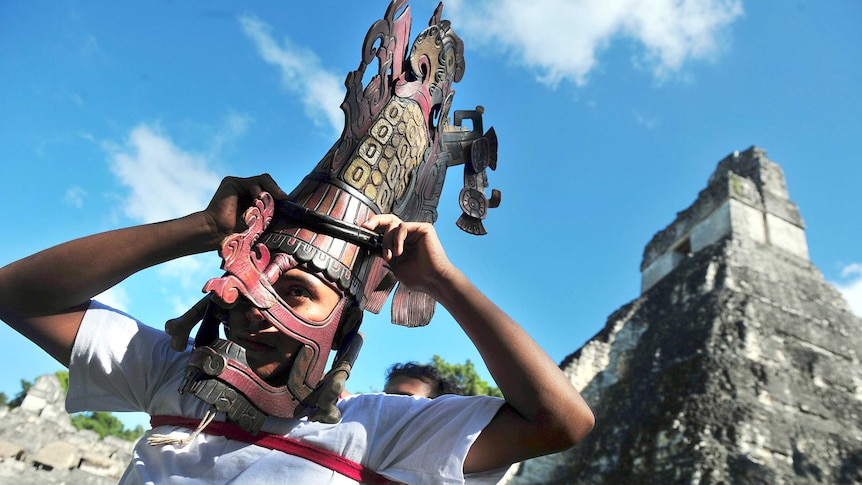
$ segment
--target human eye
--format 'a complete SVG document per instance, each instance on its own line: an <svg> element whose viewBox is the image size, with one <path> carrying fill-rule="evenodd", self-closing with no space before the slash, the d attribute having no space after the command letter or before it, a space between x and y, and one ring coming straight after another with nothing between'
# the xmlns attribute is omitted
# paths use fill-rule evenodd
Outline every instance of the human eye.
<svg viewBox="0 0 862 485"><path fill-rule="evenodd" d="M278 289L278 293L284 298L289 301L301 301L311 298L311 291L307 288L299 284L294 283Z"/></svg>
<svg viewBox="0 0 862 485"><path fill-rule="evenodd" d="M281 300L301 317L314 321L320 321L330 314L340 300L340 295L324 283L317 277L299 270L292 270L291 272L283 274L273 285Z"/></svg>

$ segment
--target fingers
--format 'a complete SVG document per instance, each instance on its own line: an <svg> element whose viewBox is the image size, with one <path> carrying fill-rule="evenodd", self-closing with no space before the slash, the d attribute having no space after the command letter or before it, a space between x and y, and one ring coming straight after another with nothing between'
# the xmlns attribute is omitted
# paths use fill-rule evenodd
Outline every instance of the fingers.
<svg viewBox="0 0 862 485"><path fill-rule="evenodd" d="M206 208L205 214L212 225L214 238L219 240L231 234L243 231L246 227L243 217L244 212L263 191L270 193L274 199L284 200L287 196L269 174L265 173L260 175L245 178L230 176L224 178Z"/></svg>
<svg viewBox="0 0 862 485"><path fill-rule="evenodd" d="M383 247L383 258L389 262L404 254L405 242L410 234L411 230L415 230L419 223L406 223L395 216L391 214L383 214L374 216L361 225L365 228L376 232L383 235L382 243Z"/></svg>
<svg viewBox="0 0 862 485"><path fill-rule="evenodd" d="M287 194L282 190L271 176L269 173L264 173L250 179L255 180L262 190L268 192L277 200L287 199Z"/></svg>
<svg viewBox="0 0 862 485"><path fill-rule="evenodd" d="M234 191L241 197L249 196L253 199L259 196L262 191L268 192L276 199L285 199L287 195L267 172L259 175L245 178L228 176L222 182L223 186L233 187Z"/></svg>
<svg viewBox="0 0 862 485"><path fill-rule="evenodd" d="M361 226L380 234L384 233L393 227L399 225L404 221L392 214L382 214L378 215L374 215L361 225ZM381 231L377 229L381 227Z"/></svg>
<svg viewBox="0 0 862 485"><path fill-rule="evenodd" d="M391 255L392 259L398 258L400 256L404 253L404 242L409 233L407 224L402 222L394 226L384 234L384 247L390 249L392 254Z"/></svg>

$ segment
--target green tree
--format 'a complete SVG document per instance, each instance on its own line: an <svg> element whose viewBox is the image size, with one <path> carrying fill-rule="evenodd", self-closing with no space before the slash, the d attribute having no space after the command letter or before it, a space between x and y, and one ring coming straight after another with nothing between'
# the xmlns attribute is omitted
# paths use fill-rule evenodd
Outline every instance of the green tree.
<svg viewBox="0 0 862 485"><path fill-rule="evenodd" d="M83 413L72 416L71 421L73 425L77 429L87 429L96 432L101 439L107 436L114 436L131 441L135 441L143 435L144 431L141 425L132 430L126 429L120 420L110 412L104 412L98 411L96 412Z"/></svg>
<svg viewBox="0 0 862 485"><path fill-rule="evenodd" d="M499 389L490 385L488 382L480 378L476 371L473 363L469 359L463 364L450 364L438 355L433 355L431 362L443 376L454 378L458 383L465 395L483 395L499 397L503 397Z"/></svg>
<svg viewBox="0 0 862 485"><path fill-rule="evenodd" d="M69 372L66 370L60 370L55 373L55 375L58 379L60 383L63 390L64 395L68 393L69 381Z"/></svg>
<svg viewBox="0 0 862 485"><path fill-rule="evenodd" d="M7 406L8 402L8 397L4 392L0 392L0 407L5 406Z"/></svg>
<svg viewBox="0 0 862 485"><path fill-rule="evenodd" d="M135 441L144 435L145 431L143 427L139 424L133 430L126 429L121 437L129 441Z"/></svg>
<svg viewBox="0 0 862 485"><path fill-rule="evenodd" d="M19 407L22 403L28 391L33 384L32 382L22 379L20 380L22 389L13 399L13 400L9 402L9 409Z"/></svg>

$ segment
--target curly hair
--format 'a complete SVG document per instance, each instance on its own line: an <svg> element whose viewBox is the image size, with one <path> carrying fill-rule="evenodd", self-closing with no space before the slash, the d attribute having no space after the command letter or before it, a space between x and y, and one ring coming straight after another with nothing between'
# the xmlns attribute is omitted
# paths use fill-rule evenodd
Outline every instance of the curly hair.
<svg viewBox="0 0 862 485"><path fill-rule="evenodd" d="M414 362L408 362L401 364L395 363L386 371L386 380L387 384L391 379L398 377L405 377L418 379L428 384L431 389L431 394L429 397L433 399L441 395L448 394L452 394L463 395L463 391L457 381L453 378L441 375L438 369L433 365L425 365Z"/></svg>

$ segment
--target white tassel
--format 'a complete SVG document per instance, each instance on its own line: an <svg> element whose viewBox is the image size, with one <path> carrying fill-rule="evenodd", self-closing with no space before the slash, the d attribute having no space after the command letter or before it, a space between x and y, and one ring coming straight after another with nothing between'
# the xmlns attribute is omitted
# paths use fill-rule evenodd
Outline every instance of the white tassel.
<svg viewBox="0 0 862 485"><path fill-rule="evenodd" d="M171 437L170 435L164 434L154 434L147 439L148 444L152 446L174 445L181 448L186 446L212 422L217 413L211 409L208 409L199 426L192 433L184 438Z"/></svg>

